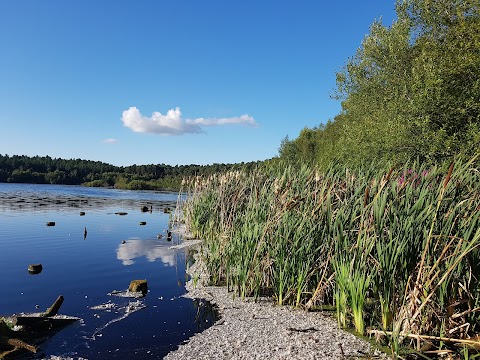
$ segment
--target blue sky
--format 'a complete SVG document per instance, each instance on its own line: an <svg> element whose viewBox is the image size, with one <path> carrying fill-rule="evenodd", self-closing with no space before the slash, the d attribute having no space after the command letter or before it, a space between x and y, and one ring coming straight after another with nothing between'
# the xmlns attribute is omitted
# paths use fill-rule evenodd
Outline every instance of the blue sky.
<svg viewBox="0 0 480 360"><path fill-rule="evenodd" d="M355 52L373 21L380 18L389 26L395 18L394 0L334 1L306 0L182 0L77 0L0 0L0 154L77 158L102 161L116 165L149 164L199 164L244 162L267 159L277 155L281 139L285 137L296 138L303 127L313 127L332 119L340 110L340 104L329 97L335 89L335 74Z"/></svg>

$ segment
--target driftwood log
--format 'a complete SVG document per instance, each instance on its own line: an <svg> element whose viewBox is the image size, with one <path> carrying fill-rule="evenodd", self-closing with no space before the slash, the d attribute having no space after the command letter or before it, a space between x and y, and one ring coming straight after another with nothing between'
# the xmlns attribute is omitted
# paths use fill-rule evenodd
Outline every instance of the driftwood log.
<svg viewBox="0 0 480 360"><path fill-rule="evenodd" d="M32 315L17 316L12 319L12 323L15 325L24 326L32 326L38 323L42 323L45 325L39 327L42 328L51 329L56 325L58 325L54 327L59 327L64 326L72 322L71 319L49 319L56 315L64 301L64 298L61 294L52 305L43 313L36 315Z"/></svg>
<svg viewBox="0 0 480 360"><path fill-rule="evenodd" d="M4 321L0 321L0 359L7 358L18 355L26 350L35 354L38 350L37 346L52 334L64 327L80 319L73 317L55 317L63 303L64 299L61 294L56 300L45 312L37 314L31 314L20 316L14 316L7 318L9 323L25 327L18 331L13 331Z"/></svg>
<svg viewBox="0 0 480 360"><path fill-rule="evenodd" d="M52 305L47 309L45 313L42 314L43 317L48 317L55 316L58 312L62 304L63 304L64 298L61 294Z"/></svg>

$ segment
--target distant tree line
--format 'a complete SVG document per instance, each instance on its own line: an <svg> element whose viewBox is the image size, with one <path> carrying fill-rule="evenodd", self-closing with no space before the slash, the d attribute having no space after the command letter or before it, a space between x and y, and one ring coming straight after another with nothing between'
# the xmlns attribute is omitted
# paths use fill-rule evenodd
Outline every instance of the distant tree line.
<svg viewBox="0 0 480 360"><path fill-rule="evenodd" d="M50 184L81 185L99 187L110 187L137 190L180 189L182 178L199 175L204 176L236 169L244 169L249 170L256 166L256 162L233 164L189 165L180 165L172 166L163 164L139 165L134 165L123 167L116 166L98 161L93 161L77 159L66 159L36 156L32 157L21 155L0 155L0 182Z"/></svg>
<svg viewBox="0 0 480 360"><path fill-rule="evenodd" d="M374 22L356 53L337 74L337 90L333 97L342 101L342 111L332 120L315 128L305 128L296 139L285 138L280 147L280 157L294 164L310 163L325 169L333 163L341 163L350 166L391 161L402 163L414 159L426 163L437 163L450 160L454 156L461 154L468 156L475 155L480 147L480 4L478 0L453 1L449 0L397 0L396 5L397 20L388 28L379 21Z"/></svg>

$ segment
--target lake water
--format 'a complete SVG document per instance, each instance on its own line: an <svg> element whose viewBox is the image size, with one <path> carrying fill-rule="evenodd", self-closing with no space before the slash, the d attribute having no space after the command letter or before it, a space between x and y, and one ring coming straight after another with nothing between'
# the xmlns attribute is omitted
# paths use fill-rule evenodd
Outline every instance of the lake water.
<svg viewBox="0 0 480 360"><path fill-rule="evenodd" d="M79 317L83 320L70 325L41 345L41 357L57 356L94 359L154 359L161 358L195 333L211 325L216 317L209 303L181 298L185 291L184 284L186 280L185 269L189 257L185 250L175 250L168 248L183 241L176 233L171 241L167 241L165 232L169 225L169 215L162 212L166 207L175 208L177 193L130 191L72 186L14 184L0 183L0 315L44 311L62 294L65 300L60 310L61 314ZM147 278L149 293L136 304L146 308L130 312L126 310L136 299L108 295L115 290L126 290L131 280ZM27 265L41 263L44 269L39 275L28 274ZM141 212L141 206L146 206L153 211ZM105 305L106 310L99 310L98 305ZM47 222L55 222L55 226L46 226ZM123 217L115 212L128 212ZM156 234L164 235L160 240Z"/></svg>

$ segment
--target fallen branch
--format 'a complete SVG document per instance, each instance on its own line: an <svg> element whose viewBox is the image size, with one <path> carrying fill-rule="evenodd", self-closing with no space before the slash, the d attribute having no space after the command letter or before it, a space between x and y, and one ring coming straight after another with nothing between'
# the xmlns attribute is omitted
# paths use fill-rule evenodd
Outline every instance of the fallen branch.
<svg viewBox="0 0 480 360"><path fill-rule="evenodd" d="M57 314L64 300L63 296L61 294L56 300L44 313L38 314L34 314L22 316L18 316L14 317L13 322L14 325L31 326L37 323L41 322L45 322L50 324L53 319L50 319Z"/></svg>
<svg viewBox="0 0 480 360"><path fill-rule="evenodd" d="M453 319L464 316L465 315L469 313L479 311L480 309L480 307L478 307L476 308L467 310L461 313L458 313L451 316L452 320Z"/></svg>
<svg viewBox="0 0 480 360"><path fill-rule="evenodd" d="M39 316L19 316L13 319L14 324L20 326L26 326L29 330L38 331L42 331L54 330L68 325L80 319L75 317L55 318L57 317L47 318Z"/></svg>
<svg viewBox="0 0 480 360"><path fill-rule="evenodd" d="M419 340L433 340L454 343L466 345L469 345L477 349L480 349L480 341L478 340L464 339L460 339L444 337L433 336L414 334L410 334L400 333L396 334L398 336L411 338ZM378 335L385 335L383 336L391 335L395 335L393 332L389 331L376 330L367 330L367 334Z"/></svg>
<svg viewBox="0 0 480 360"><path fill-rule="evenodd" d="M291 327L287 328L288 331L295 332L311 332L320 331L318 330L313 327L308 328L304 329L298 329Z"/></svg>
<svg viewBox="0 0 480 360"><path fill-rule="evenodd" d="M63 304L64 298L61 294L52 305L47 309L45 313L42 314L43 317L50 317L55 316L58 312L62 304Z"/></svg>
<svg viewBox="0 0 480 360"><path fill-rule="evenodd" d="M14 338L10 338L0 337L0 343L5 344L7 344L16 348L22 348L34 353L38 352L38 348L23 341L19 339Z"/></svg>

